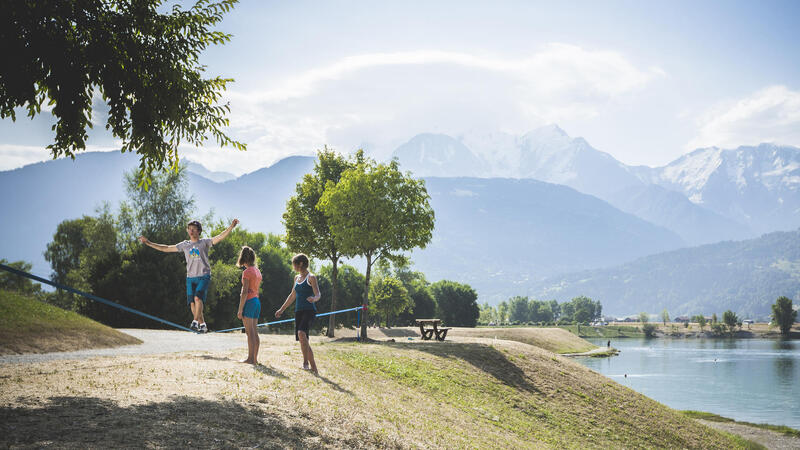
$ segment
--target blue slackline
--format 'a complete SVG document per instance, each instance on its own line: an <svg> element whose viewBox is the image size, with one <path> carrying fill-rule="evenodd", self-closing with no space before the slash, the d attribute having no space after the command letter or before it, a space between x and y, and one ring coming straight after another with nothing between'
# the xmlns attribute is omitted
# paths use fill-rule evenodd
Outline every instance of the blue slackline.
<svg viewBox="0 0 800 450"><path fill-rule="evenodd" d="M171 326L186 331L194 333L199 333L191 329L137 310L73 288L8 266L0 263L0 269L5 270L16 275L32 279L75 294L80 295L89 299L133 313ZM359 306L354 308L318 314L317 317L325 316L345 312L358 311L358 320L360 323L360 313L364 306ZM272 325L294 321L294 318L259 324L258 327ZM244 327L238 327L217 331L213 333L220 333L244 329Z"/></svg>
<svg viewBox="0 0 800 450"><path fill-rule="evenodd" d="M35 280L69 292L80 295L89 299L133 313L185 331L196 333L194 330L148 314L137 310L85 292L52 281L2 264L0 264L0 268L14 274Z"/></svg>
<svg viewBox="0 0 800 450"><path fill-rule="evenodd" d="M346 312L355 311L359 311L359 318L360 316L360 312L365 306L358 306L358 307L347 309L324 313L318 314L317 313L316 317L320 317L330 315ZM266 323L257 324L258 327L274 325L278 324L291 322L295 320L294 318L290 318ZM223 330L213 331L213 333L222 333L232 331L241 330L246 327L237 327Z"/></svg>

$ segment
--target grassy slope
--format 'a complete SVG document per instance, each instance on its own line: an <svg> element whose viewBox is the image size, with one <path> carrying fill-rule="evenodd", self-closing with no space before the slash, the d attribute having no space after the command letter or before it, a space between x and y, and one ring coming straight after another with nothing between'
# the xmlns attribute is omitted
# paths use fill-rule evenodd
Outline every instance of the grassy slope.
<svg viewBox="0 0 800 450"><path fill-rule="evenodd" d="M41 363L34 368L0 367L0 409L0 443L37 446L52 438L65 445L121 446L126 445L184 446L203 441L214 446L406 448L412 447L471 448L751 448L746 441L714 430L579 365L547 351L517 342L487 339L476 342L409 342L363 344L315 340L314 351L323 376L317 377L298 369L300 354L292 336L262 336L261 361L267 365L255 368L235 362L246 350L208 354L178 354L68 362ZM96 428L115 430L118 423L126 423L119 432L95 433ZM59 433L50 433L46 423L55 424Z"/></svg>
<svg viewBox="0 0 800 450"><path fill-rule="evenodd" d="M87 348L110 347L121 345L141 343L137 339L75 313L58 308L14 292L0 290L0 354L31 353L41 353L59 351L67 351Z"/></svg>
<svg viewBox="0 0 800 450"><path fill-rule="evenodd" d="M515 341L525 343L557 353L580 353L593 350L596 346L573 334L560 328L515 328L455 328L449 332L451 336L494 338Z"/></svg>
<svg viewBox="0 0 800 450"><path fill-rule="evenodd" d="M34 368L0 367L0 420L0 443L37 446L51 438L45 423L60 427L55 439L66 445L120 446L127 445L185 446L200 441L216 446L406 448L541 448L751 448L747 442L712 429L581 366L545 350L517 342L488 339L471 342L409 342L360 344L314 340L314 351L323 376L317 377L298 369L300 352L292 336L262 336L261 366L256 368L235 362L246 350L208 354L184 354L125 357L89 361L43 363ZM99 434L92 430L113 429L120 423L127 424L119 432Z"/></svg>

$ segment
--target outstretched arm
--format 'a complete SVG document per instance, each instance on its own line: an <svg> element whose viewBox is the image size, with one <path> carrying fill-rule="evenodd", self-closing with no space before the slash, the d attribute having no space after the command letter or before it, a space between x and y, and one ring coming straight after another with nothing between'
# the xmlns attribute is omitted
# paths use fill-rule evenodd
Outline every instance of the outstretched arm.
<svg viewBox="0 0 800 450"><path fill-rule="evenodd" d="M295 291L293 288L291 292L284 303L281 307L281 308L276 311L275 316L277 318L279 318L286 309L294 302L296 295Z"/></svg>
<svg viewBox="0 0 800 450"><path fill-rule="evenodd" d="M169 245L153 243L143 236L140 236L139 239L142 243L150 247L163 252L178 252L176 245Z"/></svg>
<svg viewBox="0 0 800 450"><path fill-rule="evenodd" d="M212 244L215 245L217 244L226 238L239 222L239 220L238 219L234 219L228 228L218 235L213 237L212 240Z"/></svg>

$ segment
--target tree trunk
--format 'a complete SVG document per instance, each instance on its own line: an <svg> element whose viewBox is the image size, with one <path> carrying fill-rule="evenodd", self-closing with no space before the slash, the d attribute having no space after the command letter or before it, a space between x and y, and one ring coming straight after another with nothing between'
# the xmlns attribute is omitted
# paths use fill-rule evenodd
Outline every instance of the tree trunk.
<svg viewBox="0 0 800 450"><path fill-rule="evenodd" d="M338 274L338 258L332 258L332 274L331 307L331 312L336 310L337 278ZM335 314L330 314L328 328L326 336L332 338L336 336L334 336L335 330Z"/></svg>
<svg viewBox="0 0 800 450"><path fill-rule="evenodd" d="M362 311L361 334L361 339L367 339L367 334L368 312L367 308L368 306L368 301L370 282L371 267L372 261L371 254L366 254L367 264L366 264L365 289L363 303L364 308L365 307Z"/></svg>

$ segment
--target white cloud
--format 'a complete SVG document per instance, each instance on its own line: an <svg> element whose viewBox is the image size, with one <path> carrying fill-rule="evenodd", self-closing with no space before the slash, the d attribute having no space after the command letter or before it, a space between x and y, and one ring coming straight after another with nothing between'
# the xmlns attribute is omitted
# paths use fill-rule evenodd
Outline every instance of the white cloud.
<svg viewBox="0 0 800 450"><path fill-rule="evenodd" d="M572 45L549 44L530 54L517 58L472 53L431 50L354 55L301 73L290 74L280 80L264 79L265 90L229 91L224 96L231 106L229 136L248 144L246 153L227 148L219 149L212 140L203 148L181 147L181 157L200 163L212 170L224 171L240 175L269 165L289 155L310 155L326 144L344 153L363 146L376 157L385 157L398 145L420 132L437 132L455 135L471 130L501 131L520 134L541 125L595 117L603 113L605 107L640 90L664 74L659 68L640 68L618 52L589 50ZM36 147L14 148L0 148L1 169L49 159L46 150ZM95 128L104 121L108 110L95 99Z"/></svg>
<svg viewBox="0 0 800 450"><path fill-rule="evenodd" d="M697 120L699 128L698 135L687 144L687 149L714 146L728 148L770 142L780 144L800 146L800 91L793 91L782 85L777 85L764 88L742 99L721 103L704 114Z"/></svg>
<svg viewBox="0 0 800 450"><path fill-rule="evenodd" d="M314 150L328 144L344 152L364 145L380 156L385 156L399 143L420 132L437 132L454 134L473 129L498 130L521 133L543 124L595 117L602 113L604 107L647 86L652 80L665 76L661 68L638 68L622 55L612 51L596 51L565 44L549 44L522 58L504 58L468 53L431 50L356 55L276 81L264 80L270 88L260 91L231 91L225 96L231 104L231 134L248 143L248 152L257 156L226 158L208 157L209 167L236 173L249 172L253 168L233 167L241 160L260 168L292 154L313 154Z"/></svg>

